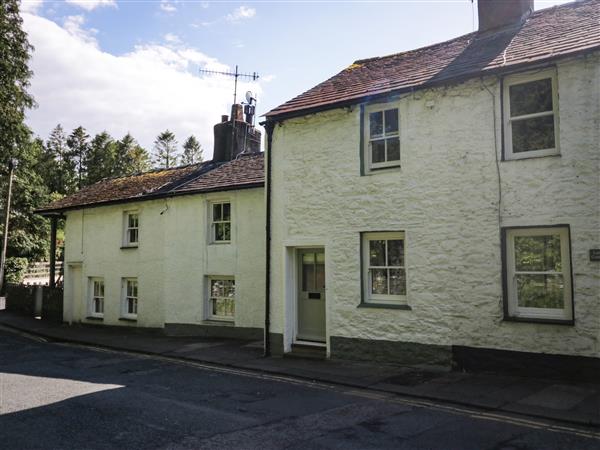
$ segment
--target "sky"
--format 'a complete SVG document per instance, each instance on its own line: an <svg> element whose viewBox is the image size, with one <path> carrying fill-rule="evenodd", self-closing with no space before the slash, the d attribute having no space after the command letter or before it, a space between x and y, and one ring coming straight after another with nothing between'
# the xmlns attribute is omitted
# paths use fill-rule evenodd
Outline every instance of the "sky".
<svg viewBox="0 0 600 450"><path fill-rule="evenodd" d="M129 132L150 152L157 135L166 129L173 131L181 145L190 134L196 135L203 147L206 159L212 156L213 125L229 112L233 97L233 78L203 73L199 70L232 71L237 64L241 73L258 73L258 80L240 80L237 100L242 100L246 91L251 90L257 99L257 114L261 115L341 71L355 60L413 49L469 33L477 27L476 1L464 0L395 0L374 1L264 0L260 1L140 0L22 0L21 7L25 30L34 49L30 65L34 73L30 89L39 107L28 112L27 122L35 134L45 139L59 122L68 133L81 124L91 136L105 130L117 139ZM535 0L535 10L568 2L551 0Z"/></svg>

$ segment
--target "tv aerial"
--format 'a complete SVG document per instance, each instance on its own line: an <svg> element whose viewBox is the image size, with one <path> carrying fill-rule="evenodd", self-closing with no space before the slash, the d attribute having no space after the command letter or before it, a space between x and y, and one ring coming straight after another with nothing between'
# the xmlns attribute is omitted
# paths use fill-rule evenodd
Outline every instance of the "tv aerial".
<svg viewBox="0 0 600 450"><path fill-rule="evenodd" d="M237 98L237 88L238 78L250 79L255 82L260 76L255 72L251 74L245 73L239 73L237 64L235 67L235 72L214 71L212 70L200 69L199 73L205 74L209 74L229 76L234 78L234 85L233 104L236 104ZM249 90L245 95L248 95Z"/></svg>

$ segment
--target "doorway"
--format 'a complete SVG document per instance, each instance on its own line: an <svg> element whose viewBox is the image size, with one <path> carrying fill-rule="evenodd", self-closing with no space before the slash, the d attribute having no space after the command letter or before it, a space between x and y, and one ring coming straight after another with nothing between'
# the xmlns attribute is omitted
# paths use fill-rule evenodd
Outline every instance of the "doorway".
<svg viewBox="0 0 600 450"><path fill-rule="evenodd" d="M296 341L311 342L317 344L324 344L326 340L326 315L325 268L325 253L323 248L307 248L297 250L298 283L297 290L297 324Z"/></svg>

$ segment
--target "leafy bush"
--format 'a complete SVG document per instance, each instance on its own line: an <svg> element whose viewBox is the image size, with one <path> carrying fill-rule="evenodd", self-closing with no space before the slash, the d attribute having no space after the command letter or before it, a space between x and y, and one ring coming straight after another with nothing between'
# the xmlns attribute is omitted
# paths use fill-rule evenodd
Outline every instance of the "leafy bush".
<svg viewBox="0 0 600 450"><path fill-rule="evenodd" d="M6 259L5 272L5 279L6 283L16 284L20 284L23 280L26 271L28 266L28 262L27 258L19 257L11 257Z"/></svg>

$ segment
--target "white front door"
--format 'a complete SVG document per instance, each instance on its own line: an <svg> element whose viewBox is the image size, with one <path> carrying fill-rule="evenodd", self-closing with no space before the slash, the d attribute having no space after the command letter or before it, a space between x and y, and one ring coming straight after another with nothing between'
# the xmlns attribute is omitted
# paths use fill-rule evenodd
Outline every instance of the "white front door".
<svg viewBox="0 0 600 450"><path fill-rule="evenodd" d="M323 249L300 249L298 252L298 268L299 274L298 279L297 312L297 327L296 340L309 341L324 343L326 334L325 319L325 254Z"/></svg>

